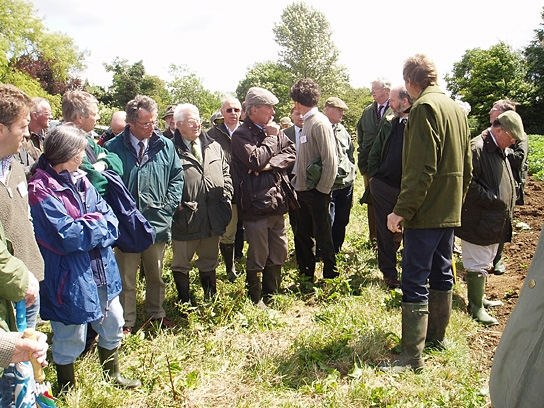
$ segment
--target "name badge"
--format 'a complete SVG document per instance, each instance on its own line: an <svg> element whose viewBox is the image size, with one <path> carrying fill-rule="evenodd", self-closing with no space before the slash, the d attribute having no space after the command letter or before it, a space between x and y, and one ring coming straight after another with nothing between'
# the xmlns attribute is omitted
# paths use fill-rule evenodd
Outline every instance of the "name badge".
<svg viewBox="0 0 544 408"><path fill-rule="evenodd" d="M302 135L300 138L300 143L306 143L307 141L307 137L306 135Z"/></svg>
<svg viewBox="0 0 544 408"><path fill-rule="evenodd" d="M26 183L22 182L18 184L17 189L22 198L28 195L28 192Z"/></svg>

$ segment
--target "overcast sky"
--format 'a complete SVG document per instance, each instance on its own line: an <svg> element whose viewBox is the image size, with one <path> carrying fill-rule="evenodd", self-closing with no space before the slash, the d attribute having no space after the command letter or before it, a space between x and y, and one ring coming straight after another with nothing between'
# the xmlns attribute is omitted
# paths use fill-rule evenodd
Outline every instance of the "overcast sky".
<svg viewBox="0 0 544 408"><path fill-rule="evenodd" d="M147 2L119 0L95 0L82 2L70 0L33 0L38 16L43 18L45 26L51 31L59 31L73 38L80 50L87 50L91 53L87 60L88 69L82 75L92 84L107 86L111 84L111 75L104 70L103 63L111 63L116 56L127 60L131 64L142 60L147 74L156 75L166 81L171 80L168 71L170 64L185 65L201 79L208 90L226 93L234 92L240 80L244 78L248 69L258 62L277 61L278 51L272 28L281 21L281 13L286 6L294 3L290 0L257 1L247 0L226 1L212 0L180 1L158 0ZM391 1L343 0L309 0L304 3L323 13L329 22L333 33L332 39L340 53L339 63L347 67L353 87L368 87L373 79L384 76L399 84L402 79L402 64L407 57L416 53L425 53L435 60L441 78L452 69L454 62L460 61L466 50L478 47L484 49L503 41L519 50L535 38L534 30L540 27L543 2L535 0L521 0L507 3L467 0L443 2L433 0Z"/></svg>

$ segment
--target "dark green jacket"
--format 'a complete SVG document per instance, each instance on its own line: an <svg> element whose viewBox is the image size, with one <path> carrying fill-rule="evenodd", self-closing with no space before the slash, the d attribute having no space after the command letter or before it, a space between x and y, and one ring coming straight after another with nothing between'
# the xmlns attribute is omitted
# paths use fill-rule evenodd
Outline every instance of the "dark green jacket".
<svg viewBox="0 0 544 408"><path fill-rule="evenodd" d="M461 207L470 182L472 169L470 145L470 133L466 115L457 104L436 86L428 86L419 96L412 106L409 120L406 126L404 136L401 191L393 211L396 215L404 217L404 228L442 228L459 226L461 221Z"/></svg>
<svg viewBox="0 0 544 408"><path fill-rule="evenodd" d="M101 173L94 169L92 164L96 161L105 163L106 169L110 169L114 171L122 177L123 175L123 164L117 154L111 152L97 144L92 137L87 136L88 144L88 149L90 148L91 152L87 152L87 156L84 158L80 168L86 172L87 177L91 183L98 191L100 195L106 194L108 186L108 181ZM94 157L89 157L89 154L94 155Z"/></svg>
<svg viewBox="0 0 544 408"><path fill-rule="evenodd" d="M388 102L387 107L380 121L377 120L377 103L374 102L365 108L357 124L358 150L358 167L361 174L366 174L368 171L368 157L373 144L380 128L386 120L386 117L393 114Z"/></svg>

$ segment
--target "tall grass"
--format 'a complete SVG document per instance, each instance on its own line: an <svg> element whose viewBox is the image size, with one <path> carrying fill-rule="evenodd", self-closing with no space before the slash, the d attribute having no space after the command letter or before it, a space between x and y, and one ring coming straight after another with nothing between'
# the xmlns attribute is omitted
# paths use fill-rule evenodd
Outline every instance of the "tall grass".
<svg viewBox="0 0 544 408"><path fill-rule="evenodd" d="M390 358L392 350L398 349L401 329L400 292L387 290L377 268L376 253L367 240L366 208L357 203L363 192L361 177L356 183L354 204L345 244L338 258L340 277L329 281L319 281L310 294L300 290L301 282L293 260L289 259L285 266L281 293L275 297L272 310L262 310L254 307L246 297L243 274L234 284L227 281L223 265L218 270L218 296L212 301L205 301L195 269L192 273L193 308L181 308L176 303L176 294L169 266L172 254L169 249L165 263L164 278L167 284L166 303L167 314L180 326L175 330L162 330L157 326L149 325L124 339L121 350L121 371L127 378L140 378L143 387L133 390L119 389L103 380L96 350L76 362L78 386L59 400L59 407L359 407L482 407L489 403L486 391L488 375L478 347L471 347L478 337L479 326L466 314L464 303L466 290L462 282L456 283L454 308L447 334L449 347L445 351L425 353L426 367L421 375L408 372L401 374L383 373L375 369L375 365ZM143 306L144 286L139 282L138 325L145 323ZM47 370L47 377L56 387L56 374L53 366ZM292 235L289 230L290 253L293 251ZM42 329L51 334L48 325Z"/></svg>

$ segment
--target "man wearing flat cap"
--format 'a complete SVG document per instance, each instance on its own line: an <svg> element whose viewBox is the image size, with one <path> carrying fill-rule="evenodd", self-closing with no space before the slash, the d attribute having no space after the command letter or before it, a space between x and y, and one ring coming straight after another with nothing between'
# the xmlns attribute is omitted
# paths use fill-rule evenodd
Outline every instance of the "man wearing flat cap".
<svg viewBox="0 0 544 408"><path fill-rule="evenodd" d="M288 183L287 176L291 171L295 162L296 148L273 120L275 112L273 107L280 101L269 91L259 87L253 87L248 90L245 100L245 121L233 132L231 144L232 156L231 160L232 172L239 217L243 221L246 239L249 245L247 253L246 270L246 282L249 296L254 304L262 307L271 300L271 296L279 290L281 282L281 269L287 257L287 241L284 215L288 210L288 201L282 184Z"/></svg>
<svg viewBox="0 0 544 408"><path fill-rule="evenodd" d="M166 128L162 133L163 135L171 140L173 140L176 127L175 122L173 118L174 113L175 105L171 105L167 107L165 114L162 118L165 122L166 124Z"/></svg>
<svg viewBox="0 0 544 408"><path fill-rule="evenodd" d="M498 324L497 320L486 312L485 308L489 302L484 298L486 279L492 268L492 263L500 242L510 242L512 234L512 224L513 210L516 198L516 186L510 165L504 150L517 141L523 141L526 137L520 116L514 111L505 111L493 121L492 126L471 141L473 171L472 178L462 209L461 226L455 229L455 235L461 239L463 265L466 273L469 307L473 318L486 326Z"/></svg>
<svg viewBox="0 0 544 408"><path fill-rule="evenodd" d="M341 123L345 111L349 108L339 97L331 97L326 100L323 112L330 122L336 139L338 158L338 170L337 175L343 177L337 177L334 185L333 185L330 211L332 226L332 236L335 253L339 253L345 238L346 227L349 222L350 213L353 201L353 186L356 170L354 154L354 145L350 134Z"/></svg>

